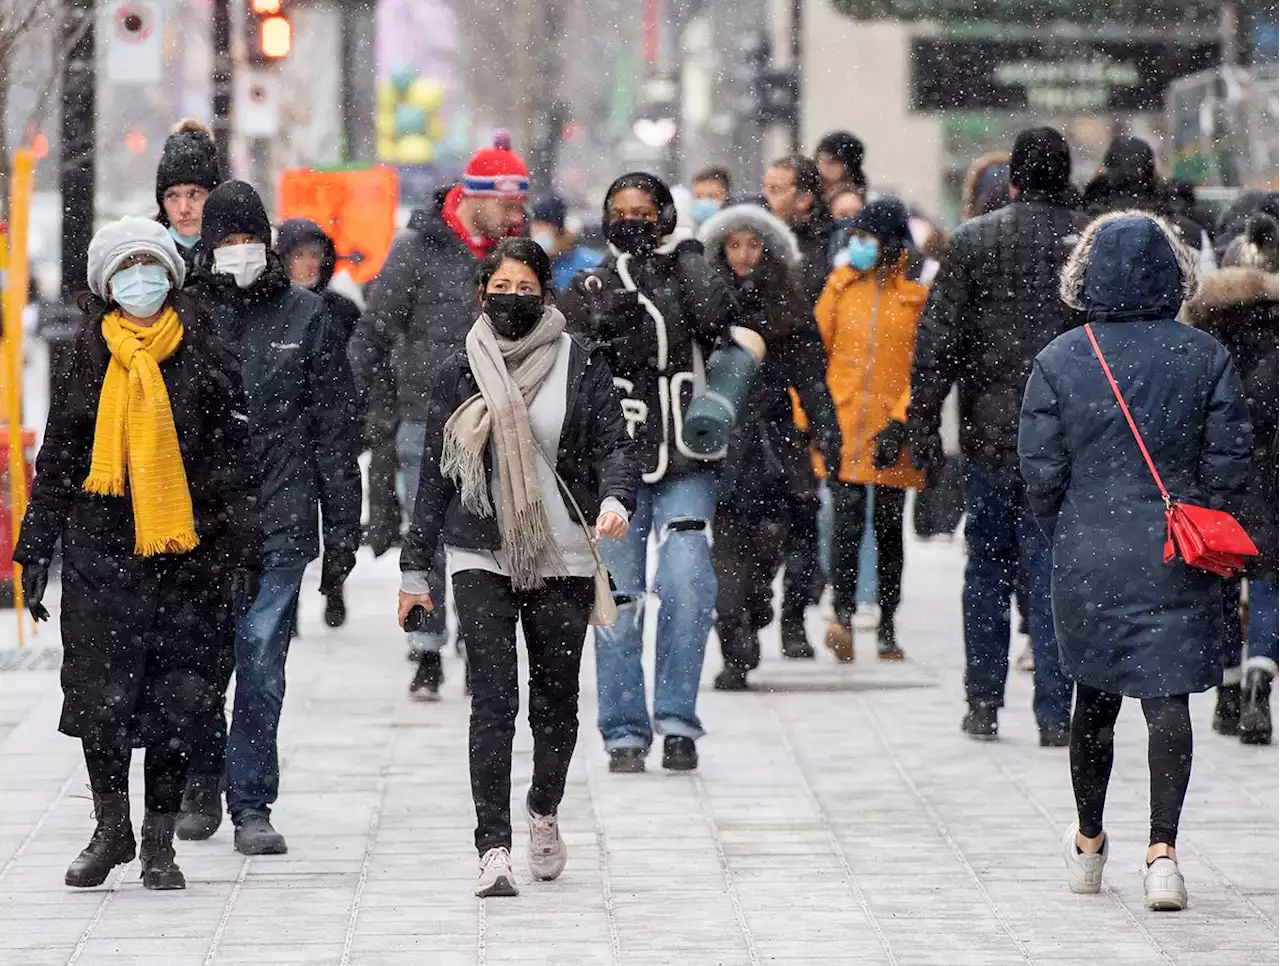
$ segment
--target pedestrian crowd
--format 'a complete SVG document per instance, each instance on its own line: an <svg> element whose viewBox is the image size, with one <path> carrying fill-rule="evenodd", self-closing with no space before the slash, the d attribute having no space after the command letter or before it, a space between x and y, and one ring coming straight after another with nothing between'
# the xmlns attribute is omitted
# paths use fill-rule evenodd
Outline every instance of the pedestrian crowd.
<svg viewBox="0 0 1280 966"><path fill-rule="evenodd" d="M109 223L91 241L82 325L54 383L50 413L16 550L26 607L37 620L60 545L64 700L59 729L81 740L96 810L93 837L65 874L68 886L93 887L137 854L147 889L184 889L173 841L210 838L229 812L237 851L260 856L288 850L271 819L280 784L277 738L303 571L318 556L326 624L346 622L345 584L361 546L401 552L397 615L414 669L410 697L440 701L452 626L471 703L469 754L481 896L514 895L510 770L520 690L517 636L526 643L534 777L522 804L532 879L557 879L569 858L557 815L579 730L579 666L590 628L595 647L598 729L613 774L642 773L658 736L664 770L698 768L698 691L712 629L721 653L716 689L747 691L777 605L783 659L814 660L805 614L830 601L822 645L846 665L859 655L858 612L874 602L876 661L903 662L912 646L896 620L910 586L905 533L948 538L964 518L965 735L997 739L1015 621L1027 638L1040 746L1067 749L1078 820L1063 835L1069 889L1099 893L1111 842L1103 824L1115 722L1125 696L1139 700L1149 729L1151 820L1144 879L1147 908L1177 910L1188 903L1175 845L1193 760L1189 695L1217 688L1214 731L1269 745L1278 648L1277 194L1242 190L1215 221L1159 172L1150 144L1121 136L1081 191L1064 135L1035 127L973 165L963 187L963 222L951 233L867 180L864 143L844 130L767 166L761 184L742 192L722 165L699 169L686 192L642 171L618 176L601 202L602 251L584 244L584 221L556 194L531 199L529 171L504 132L469 160L460 181L414 212L364 295L341 286L341 256L321 226L299 219L273 226L253 186L227 178L207 128L184 120L167 139L156 176L157 216ZM128 800L132 748L145 748L145 814L136 840ZM645 692L645 623L649 598L657 598L652 696Z"/></svg>

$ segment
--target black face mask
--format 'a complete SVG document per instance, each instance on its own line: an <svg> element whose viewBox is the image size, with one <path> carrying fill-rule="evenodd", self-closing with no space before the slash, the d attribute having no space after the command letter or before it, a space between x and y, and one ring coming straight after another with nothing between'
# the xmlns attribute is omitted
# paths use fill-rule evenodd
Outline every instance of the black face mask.
<svg viewBox="0 0 1280 966"><path fill-rule="evenodd" d="M538 323L542 317L545 307L543 297L537 295L495 294L484 295L483 306L486 314L494 330L500 337L510 340L519 340L529 333Z"/></svg>
<svg viewBox="0 0 1280 966"><path fill-rule="evenodd" d="M644 219L625 218L610 220L605 232L606 239L621 252L637 255L647 254L657 248L660 240L658 223Z"/></svg>

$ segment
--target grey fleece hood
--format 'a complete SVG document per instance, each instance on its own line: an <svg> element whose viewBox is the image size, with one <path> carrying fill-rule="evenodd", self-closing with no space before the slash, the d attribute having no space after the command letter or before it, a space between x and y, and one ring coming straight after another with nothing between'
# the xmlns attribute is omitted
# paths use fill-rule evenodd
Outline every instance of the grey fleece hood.
<svg viewBox="0 0 1280 966"><path fill-rule="evenodd" d="M749 230L761 238L767 251L790 268L796 268L801 263L801 255L795 236L783 222L766 210L754 204L738 204L721 210L704 222L697 234L697 240L703 244L708 259L719 257L729 234L741 230Z"/></svg>

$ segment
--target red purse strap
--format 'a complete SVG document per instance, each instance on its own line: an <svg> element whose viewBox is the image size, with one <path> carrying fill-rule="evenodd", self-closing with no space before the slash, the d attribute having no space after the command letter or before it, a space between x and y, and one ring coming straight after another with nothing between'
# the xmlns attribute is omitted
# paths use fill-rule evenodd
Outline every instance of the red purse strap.
<svg viewBox="0 0 1280 966"><path fill-rule="evenodd" d="M1148 451L1137 425L1106 360L1090 324L1085 324L1084 329L1099 362L1138 445L1145 461L1161 493L1166 509L1172 506L1171 498Z"/></svg>

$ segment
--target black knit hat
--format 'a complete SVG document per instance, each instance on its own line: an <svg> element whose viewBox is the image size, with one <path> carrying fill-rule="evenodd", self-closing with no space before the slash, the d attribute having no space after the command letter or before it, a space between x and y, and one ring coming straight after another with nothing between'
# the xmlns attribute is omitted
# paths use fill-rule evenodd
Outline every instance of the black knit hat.
<svg viewBox="0 0 1280 966"><path fill-rule="evenodd" d="M336 250L334 242L314 221L299 218L286 220L279 225L276 235L275 250L281 258L287 260L295 250L305 245L312 244L320 246L323 253L319 276L313 288L318 291L327 287L334 274L336 262Z"/></svg>
<svg viewBox="0 0 1280 966"><path fill-rule="evenodd" d="M865 184L865 176L862 171L865 154L863 142L849 131L837 130L827 134L818 143L815 154L822 153L829 154L844 166L847 178L854 183Z"/></svg>
<svg viewBox="0 0 1280 966"><path fill-rule="evenodd" d="M862 231L872 235L885 246L904 245L911 241L911 236L908 222L909 214L905 204L898 199L891 197L883 197L869 203L847 222L847 227L852 230Z"/></svg>
<svg viewBox="0 0 1280 966"><path fill-rule="evenodd" d="M231 180L216 187L210 194L204 205L201 229L201 246L210 252L223 240L231 234L252 234L266 245L271 246L271 225L261 198L252 186L243 181Z"/></svg>
<svg viewBox="0 0 1280 966"><path fill-rule="evenodd" d="M1071 165L1070 148L1064 136L1052 127L1039 127L1022 131L1015 140L1010 159L1010 183L1021 191L1061 192L1070 185Z"/></svg>
<svg viewBox="0 0 1280 966"><path fill-rule="evenodd" d="M221 183L222 177L217 149L209 129L200 122L185 118L166 139L156 173L156 197L163 217L163 195L173 185L194 184L211 191Z"/></svg>

